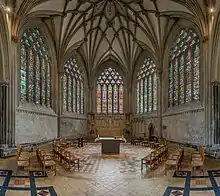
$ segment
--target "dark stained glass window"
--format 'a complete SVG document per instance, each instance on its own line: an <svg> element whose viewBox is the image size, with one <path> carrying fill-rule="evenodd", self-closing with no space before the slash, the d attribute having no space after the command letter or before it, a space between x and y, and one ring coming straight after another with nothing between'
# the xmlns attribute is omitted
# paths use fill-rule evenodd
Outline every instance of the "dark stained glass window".
<svg viewBox="0 0 220 196"><path fill-rule="evenodd" d="M189 102L195 100L199 100L200 90L200 71L199 67L200 61L200 42L198 37L195 31L190 29L182 29L179 33L173 46L170 53L169 72L169 91L168 89L169 97L169 107L171 107Z"/></svg>

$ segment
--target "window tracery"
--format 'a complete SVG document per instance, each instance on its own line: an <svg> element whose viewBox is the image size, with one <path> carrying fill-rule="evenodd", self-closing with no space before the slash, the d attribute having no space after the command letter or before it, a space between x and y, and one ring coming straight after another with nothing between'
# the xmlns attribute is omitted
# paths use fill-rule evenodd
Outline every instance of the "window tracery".
<svg viewBox="0 0 220 196"><path fill-rule="evenodd" d="M110 67L109 67L102 72L98 78L96 84L96 97L97 113L104 113L108 114L123 113L124 109L123 104L124 106L124 89L122 77L120 75L116 70Z"/></svg>

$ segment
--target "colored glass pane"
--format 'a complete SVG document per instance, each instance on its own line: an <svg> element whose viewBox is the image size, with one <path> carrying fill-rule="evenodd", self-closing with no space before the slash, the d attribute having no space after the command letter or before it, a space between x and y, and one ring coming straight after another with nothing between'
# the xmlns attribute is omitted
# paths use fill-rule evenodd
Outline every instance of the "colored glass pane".
<svg viewBox="0 0 220 196"><path fill-rule="evenodd" d="M148 101L148 81L146 77L145 79L144 82L145 80L144 85L144 111L145 113L148 112L148 103L147 105Z"/></svg>
<svg viewBox="0 0 220 196"><path fill-rule="evenodd" d="M63 107L64 111L67 111L67 79L66 74L64 74L63 79L63 85L64 83L63 88Z"/></svg>
<svg viewBox="0 0 220 196"><path fill-rule="evenodd" d="M200 90L200 72L199 67L200 59L199 61L200 55L200 51L198 43L195 47L193 57L194 62L193 71L193 93L194 91L193 98L195 100L199 100Z"/></svg>
<svg viewBox="0 0 220 196"><path fill-rule="evenodd" d="M72 111L72 80L70 75L66 75L68 76L68 86L67 84L68 88L68 96L67 100L68 104L68 108L67 106L69 112Z"/></svg>
<svg viewBox="0 0 220 196"><path fill-rule="evenodd" d="M97 113L101 113L101 85L99 84L97 85L96 96L96 101L97 103L96 102L97 108Z"/></svg>
<svg viewBox="0 0 220 196"><path fill-rule="evenodd" d="M49 62L47 62L47 81L46 79L47 86L46 91L47 89L47 104L45 105L50 106L51 106L51 78L50 80L51 76L51 66Z"/></svg>
<svg viewBox="0 0 220 196"><path fill-rule="evenodd" d="M80 113L80 99L81 101L80 96L81 89L80 86L80 82L81 81L77 80L77 113Z"/></svg>
<svg viewBox="0 0 220 196"><path fill-rule="evenodd" d="M119 101L118 103L119 96L118 91L118 87L115 83L114 88L114 92L113 90L114 96L114 102L113 100L114 108L114 113L118 113L119 110L118 105Z"/></svg>
<svg viewBox="0 0 220 196"><path fill-rule="evenodd" d="M108 113L112 113L113 112L113 108L112 106L113 98L112 100L113 96L113 89L112 85L109 85L108 88Z"/></svg>
<svg viewBox="0 0 220 196"><path fill-rule="evenodd" d="M191 81L192 76L191 73L192 75L191 60L191 51L192 50L188 49L186 59L186 102L187 102L191 101L192 85L192 79Z"/></svg>
<svg viewBox="0 0 220 196"><path fill-rule="evenodd" d="M153 78L153 110L156 111L157 109L157 88L158 86L157 81L157 77L156 73L154 73Z"/></svg>
<svg viewBox="0 0 220 196"><path fill-rule="evenodd" d="M140 113L143 113L144 109L144 98L143 100L144 96L143 98L144 94L143 96L144 88L144 83L142 78L140 81Z"/></svg>
<svg viewBox="0 0 220 196"><path fill-rule="evenodd" d="M173 63L171 60L170 64L169 73L169 106L172 106L173 104Z"/></svg>
<svg viewBox="0 0 220 196"><path fill-rule="evenodd" d="M139 113L140 113L139 100L140 92L139 85L139 81L137 82L136 93L136 112Z"/></svg>
<svg viewBox="0 0 220 196"><path fill-rule="evenodd" d="M105 83L102 87L102 113L106 113L107 111L107 87Z"/></svg>
<svg viewBox="0 0 220 196"><path fill-rule="evenodd" d="M36 95L35 99L36 99L35 101L38 105L40 102L40 93L41 85L41 81L40 76L41 78L40 68L41 64L40 59L38 54L36 57L35 70L36 74L35 72L35 78L36 76L35 80L36 88L35 86L36 90Z"/></svg>
<svg viewBox="0 0 220 196"><path fill-rule="evenodd" d="M151 112L152 110L152 76L149 76L148 81L148 111Z"/></svg>
<svg viewBox="0 0 220 196"><path fill-rule="evenodd" d="M178 105L178 96L179 92L178 94L179 84L178 69L178 60L179 59L175 58L174 70L173 75L174 75L173 80L173 86L174 84L173 90L174 88L173 93L174 93L173 98L174 99L173 102L174 105Z"/></svg>
<svg viewBox="0 0 220 196"><path fill-rule="evenodd" d="M35 81L34 80L34 58L32 50L29 50L29 61L28 74L29 72L28 77L29 78L28 85L28 90L29 96L28 94L29 100L29 101L34 102L34 96L35 92L34 85Z"/></svg>
<svg viewBox="0 0 220 196"><path fill-rule="evenodd" d="M21 71L20 69L21 79L20 84L21 98L22 100L26 100L26 90L27 86L26 88L27 72L27 57L26 50L24 45L22 45L21 50L21 56L20 54L21 62Z"/></svg>
<svg viewBox="0 0 220 196"><path fill-rule="evenodd" d="M119 113L121 113L122 115L123 111L123 95L124 89L123 91L123 87L122 83L119 87Z"/></svg>
<svg viewBox="0 0 220 196"><path fill-rule="evenodd" d="M42 88L41 89L42 93L41 91L42 97L41 97L42 99L42 104L45 104L46 106L46 70L47 68L46 67L45 60L42 56L42 65L41 76L42 80L41 84Z"/></svg>
<svg viewBox="0 0 220 196"><path fill-rule="evenodd" d="M179 97L181 105L183 102L184 104L184 94L185 96L184 87L185 86L184 82L185 84L184 79L184 75L185 77L184 72L184 62L185 64L184 59L184 55L182 54L180 59L179 74L180 79L179 80L179 93L180 97Z"/></svg>
<svg viewBox="0 0 220 196"><path fill-rule="evenodd" d="M76 112L76 82L74 77L71 79L73 79L72 82L72 104L73 112Z"/></svg>

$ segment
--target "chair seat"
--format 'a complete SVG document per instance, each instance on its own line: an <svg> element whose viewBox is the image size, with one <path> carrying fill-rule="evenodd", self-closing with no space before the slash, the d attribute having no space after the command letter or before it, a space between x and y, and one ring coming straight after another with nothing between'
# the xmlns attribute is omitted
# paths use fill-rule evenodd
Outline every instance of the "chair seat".
<svg viewBox="0 0 220 196"><path fill-rule="evenodd" d="M42 151L41 150L41 154L44 155L48 156L51 155L53 156L53 153L52 152Z"/></svg>
<svg viewBox="0 0 220 196"><path fill-rule="evenodd" d="M192 161L191 164L193 167L199 167L204 165L203 161Z"/></svg>
<svg viewBox="0 0 220 196"><path fill-rule="evenodd" d="M79 162L79 158L71 156L72 157L66 157L68 161L69 160L72 162Z"/></svg>
<svg viewBox="0 0 220 196"><path fill-rule="evenodd" d="M54 158L53 157L52 155L45 155L42 157L42 161L44 158L45 162L46 160L50 160Z"/></svg>
<svg viewBox="0 0 220 196"><path fill-rule="evenodd" d="M174 155L172 154L168 156L168 159L172 160L176 160L179 156L180 155Z"/></svg>
<svg viewBox="0 0 220 196"><path fill-rule="evenodd" d="M28 167L29 166L29 162L27 161L17 161L17 166L24 167Z"/></svg>
<svg viewBox="0 0 220 196"><path fill-rule="evenodd" d="M167 160L166 163L166 165L176 165L177 164L175 160Z"/></svg>
<svg viewBox="0 0 220 196"><path fill-rule="evenodd" d="M44 165L45 163L45 166L52 166L56 164L54 160L47 160L49 161L45 161Z"/></svg>
<svg viewBox="0 0 220 196"><path fill-rule="evenodd" d="M199 157L194 157L193 156L192 161L202 161L202 157L201 156Z"/></svg>
<svg viewBox="0 0 220 196"><path fill-rule="evenodd" d="M30 157L31 156L27 156L22 154L18 157L18 160L27 160L28 161Z"/></svg>

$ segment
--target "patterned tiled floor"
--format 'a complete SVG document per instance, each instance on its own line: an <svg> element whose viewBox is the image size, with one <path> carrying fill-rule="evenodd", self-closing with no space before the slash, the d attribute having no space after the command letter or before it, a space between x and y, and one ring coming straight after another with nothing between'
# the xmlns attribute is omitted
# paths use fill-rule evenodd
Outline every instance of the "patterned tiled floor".
<svg viewBox="0 0 220 196"><path fill-rule="evenodd" d="M189 149L185 149L184 160L181 170L178 175L171 170L166 177L164 174L164 164L159 165L154 171L145 171L141 172L140 167L140 159L152 151L148 148L128 145L126 144L121 146L121 155L104 155L100 154L100 146L92 144L78 149L71 149L81 158L80 171L74 168L70 171L66 171L61 165L57 165L58 169L57 176L53 176L48 170L48 176L43 176L35 157L31 158L32 166L30 172L22 171L16 171L16 167L15 158L11 158L0 161L0 196L34 196L38 195L47 196L119 196L201 196L205 195L209 196L216 195L220 195L220 167L220 161L208 158L206 160L206 171L204 175L200 172L190 172L189 161ZM171 146L170 151L176 147Z"/></svg>

